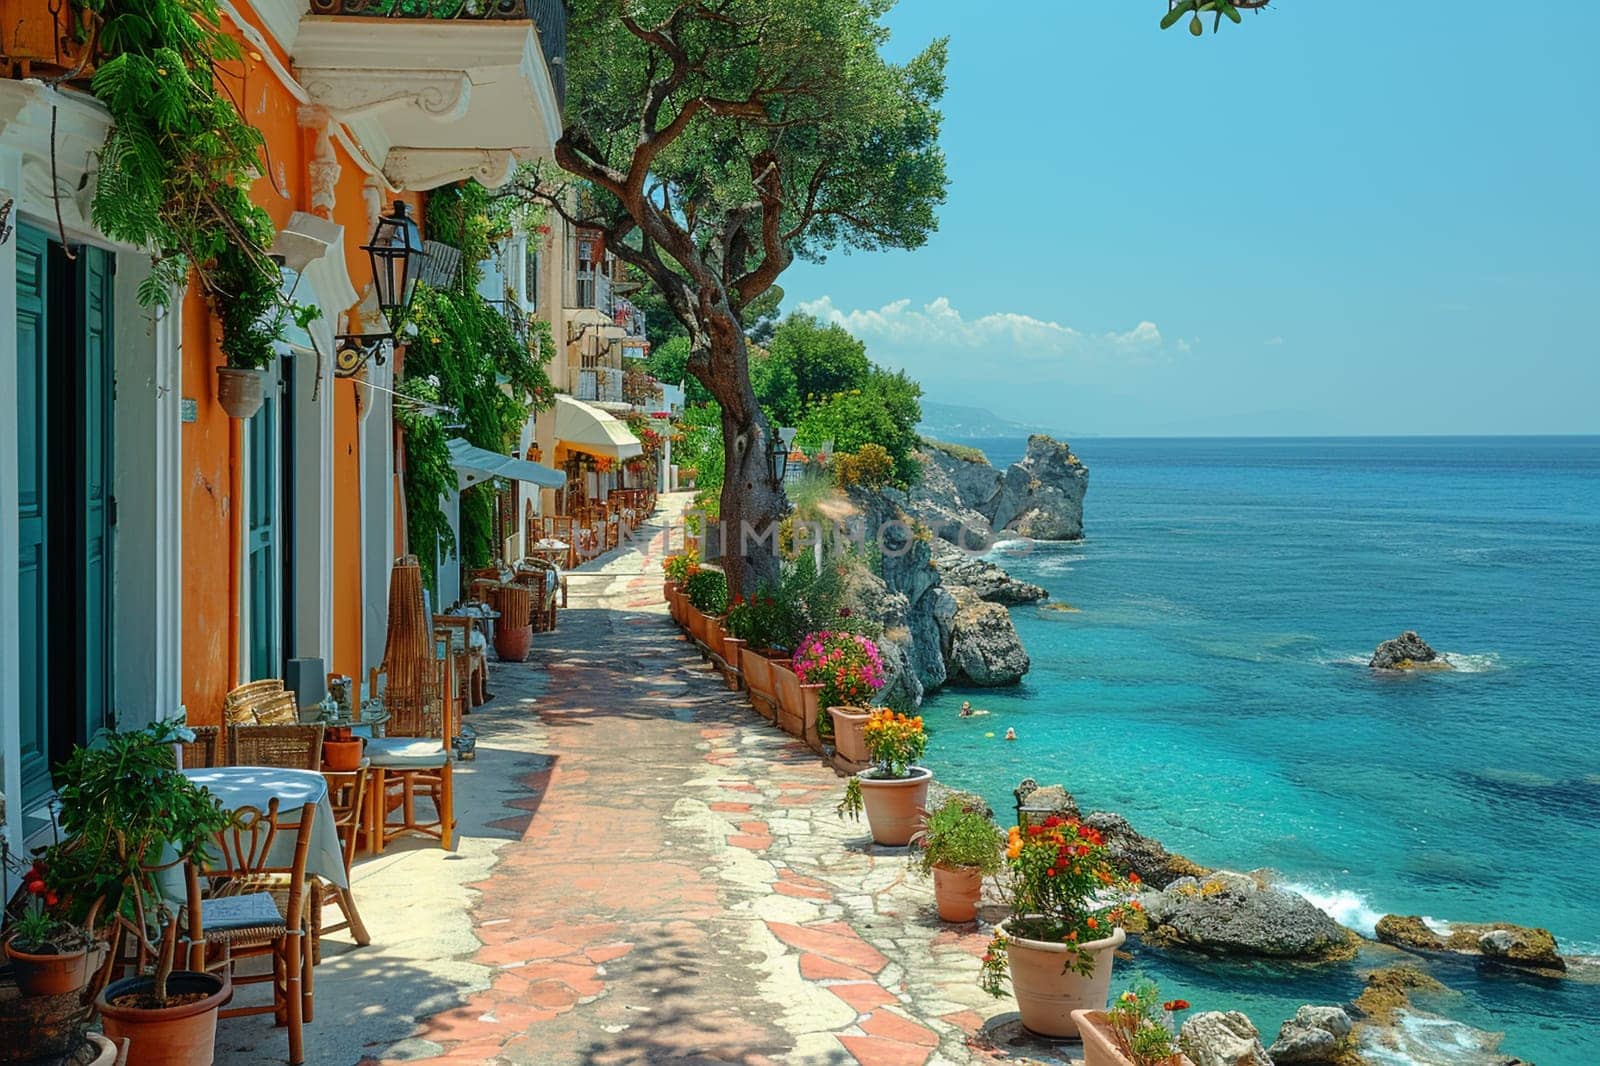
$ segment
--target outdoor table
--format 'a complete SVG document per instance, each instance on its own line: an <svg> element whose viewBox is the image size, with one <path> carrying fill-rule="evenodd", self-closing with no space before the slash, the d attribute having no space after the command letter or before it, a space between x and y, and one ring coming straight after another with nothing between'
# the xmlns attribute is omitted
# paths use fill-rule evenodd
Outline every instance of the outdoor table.
<svg viewBox="0 0 1600 1066"><path fill-rule="evenodd" d="M250 766L185 769L179 772L217 797L227 811L249 806L265 811L273 798L277 798L280 817L289 817L309 803L316 806L305 871L344 890L349 886L326 781L319 771ZM271 843L267 863L286 868L292 864L297 834L283 832ZM180 863L163 870L160 876L162 895L179 902L188 896Z"/></svg>

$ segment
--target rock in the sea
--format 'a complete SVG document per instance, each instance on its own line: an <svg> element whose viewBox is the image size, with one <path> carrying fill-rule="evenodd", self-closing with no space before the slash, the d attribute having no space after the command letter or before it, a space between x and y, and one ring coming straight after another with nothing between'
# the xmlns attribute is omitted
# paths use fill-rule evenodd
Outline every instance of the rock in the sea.
<svg viewBox="0 0 1600 1066"><path fill-rule="evenodd" d="M1034 823L1052 815L1070 821L1081 820L1080 810L1073 795L1063 786L1059 784L1040 786L1031 778L1025 778L1013 792L1019 806L1029 809L1029 817Z"/></svg>
<svg viewBox="0 0 1600 1066"><path fill-rule="evenodd" d="M1041 434L1030 436L1024 458L1007 469L1002 478L999 491L987 506L979 508L987 515L993 530L1011 530L1023 536L1041 540L1074 540L1082 538L1083 501L1087 486L1089 471L1067 445Z"/></svg>
<svg viewBox="0 0 1600 1066"><path fill-rule="evenodd" d="M1122 874L1134 873L1151 889L1162 890L1181 877L1203 878L1212 871L1177 854L1167 851L1160 842L1140 834L1121 816L1112 812L1095 811L1082 820L1101 832L1112 861Z"/></svg>
<svg viewBox="0 0 1600 1066"><path fill-rule="evenodd" d="M1288 1064L1314 1064L1326 1066L1347 1058L1348 1040L1354 1025L1345 1010L1337 1006L1304 1005L1298 1009L1294 1017L1281 1026L1277 1039L1267 1051L1276 1066Z"/></svg>
<svg viewBox="0 0 1600 1066"><path fill-rule="evenodd" d="M995 815L994 811L982 797L975 793L953 789L935 780L930 783L926 808L930 811L937 810L953 799L960 800L967 811L975 812L992 821Z"/></svg>
<svg viewBox="0 0 1600 1066"><path fill-rule="evenodd" d="M1448 667L1449 663L1445 660L1414 631L1408 629L1393 639L1384 641L1378 645L1368 664L1371 669L1402 670L1421 666Z"/></svg>
<svg viewBox="0 0 1600 1066"><path fill-rule="evenodd" d="M985 601L1009 606L1035 602L1047 598L1048 592L1040 586L1012 578L1004 569L992 563L969 554L939 539L933 546L933 560L946 585L961 585L971 589Z"/></svg>
<svg viewBox="0 0 1600 1066"><path fill-rule="evenodd" d="M971 552L987 550L994 539L988 516L982 511L999 492L1001 476L981 453L975 450L929 441L915 454L922 467L922 476L901 502L906 513L926 524L938 538L960 549Z"/></svg>
<svg viewBox="0 0 1600 1066"><path fill-rule="evenodd" d="M1299 894L1267 884L1253 876L1222 871L1199 878L1183 876L1159 892L1148 893L1142 898L1150 926L1145 942L1216 954L1316 961L1346 960L1357 955L1359 938Z"/></svg>
<svg viewBox="0 0 1600 1066"><path fill-rule="evenodd" d="M1196 1066L1274 1066L1259 1039L1259 1032L1246 1015L1236 1011L1214 1012L1198 1013L1183 1024L1179 1037L1180 1047Z"/></svg>
<svg viewBox="0 0 1600 1066"><path fill-rule="evenodd" d="M1451 923L1446 933L1435 932L1418 916L1386 915L1376 925L1376 937L1382 942L1411 950L1445 952L1481 957L1503 965L1551 974L1564 973L1568 965L1559 953L1556 939L1547 930L1504 923Z"/></svg>
<svg viewBox="0 0 1600 1066"><path fill-rule="evenodd" d="M1030 668L1030 661L1005 607L983 601L972 591L961 586L952 586L949 590L957 606L945 642L945 657L950 681L988 687L1003 686L1018 683Z"/></svg>
<svg viewBox="0 0 1600 1066"><path fill-rule="evenodd" d="M1410 997L1415 991L1442 993L1448 991L1444 985L1414 966L1403 965L1370 972L1366 976L1365 988L1353 1004L1358 1013L1379 1026L1393 1026L1401 1010L1410 1006Z"/></svg>

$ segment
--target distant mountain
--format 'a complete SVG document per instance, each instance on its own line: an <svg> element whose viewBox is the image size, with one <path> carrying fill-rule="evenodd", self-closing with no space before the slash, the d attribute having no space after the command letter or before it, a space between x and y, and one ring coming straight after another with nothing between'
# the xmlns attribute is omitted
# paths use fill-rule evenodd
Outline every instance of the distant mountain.
<svg viewBox="0 0 1600 1066"><path fill-rule="evenodd" d="M1042 427L1015 422L978 407L940 403L924 399L921 404L923 418L917 429L924 436L939 440L954 441L986 438L1025 437L1032 433L1049 431Z"/></svg>

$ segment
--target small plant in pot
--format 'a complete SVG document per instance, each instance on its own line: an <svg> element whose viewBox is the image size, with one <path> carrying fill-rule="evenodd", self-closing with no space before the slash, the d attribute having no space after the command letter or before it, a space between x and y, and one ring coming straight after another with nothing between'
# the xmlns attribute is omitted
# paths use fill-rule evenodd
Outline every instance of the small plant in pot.
<svg viewBox="0 0 1600 1066"><path fill-rule="evenodd" d="M942 920L955 923L972 922L975 918L981 892L982 878L997 873L1001 867L1001 832L983 811L959 796L951 796L945 803L928 814L924 829L912 839L920 847L916 862L922 874L933 878L938 914Z"/></svg>
<svg viewBox="0 0 1600 1066"><path fill-rule="evenodd" d="M726 575L722 571L706 567L702 567L695 570L687 579L684 589L690 604L698 614L691 614L691 631L696 638L720 654L720 640L713 628L716 621L728 610L728 587Z"/></svg>
<svg viewBox="0 0 1600 1066"><path fill-rule="evenodd" d="M95 941L80 927L60 916L60 895L49 883L43 860L35 860L22 879L27 898L26 910L10 927L5 936L4 950L12 965L13 976L22 995L36 997L82 992L99 960L90 959Z"/></svg>
<svg viewBox="0 0 1600 1066"><path fill-rule="evenodd" d="M839 812L857 819L865 809L874 842L886 846L905 846L921 828L932 772L915 764L925 751L927 738L921 716L904 715L887 707L872 712L864 728L864 741L872 767L850 777Z"/></svg>
<svg viewBox="0 0 1600 1066"><path fill-rule="evenodd" d="M363 738L354 735L351 726L332 726L327 729L324 736L322 755L324 769L335 772L352 772L360 767L364 744Z"/></svg>
<svg viewBox="0 0 1600 1066"><path fill-rule="evenodd" d="M832 738L839 758L857 768L870 761L864 738L866 724L871 715L870 700L885 684L886 673L881 653L875 641L864 635L839 628L809 633L800 641L794 656L794 669L801 682L820 686L816 697L819 707L826 709L827 727L818 722L819 733L825 738Z"/></svg>
<svg viewBox="0 0 1600 1066"><path fill-rule="evenodd" d="M112 947L107 961L91 983L108 1037L130 1039L129 1064L202 1065L211 1062L217 1011L232 992L225 979L211 974L174 970L177 929L162 873L185 862L204 863L213 836L228 824L228 815L214 796L177 771L174 744L186 738L186 730L164 723L133 732L102 732L90 746L77 748L57 771L63 841L46 850L41 858L67 918L105 938ZM124 937L134 937L156 961L152 972L107 984Z"/></svg>
<svg viewBox="0 0 1600 1066"><path fill-rule="evenodd" d="M1160 991L1153 982L1142 980L1120 994L1107 1011L1076 1011L1075 1015L1083 1044L1086 1066L1192 1066L1191 1060L1181 1053L1178 1046L1176 1015L1190 1008L1188 1002L1180 999L1162 1001Z"/></svg>
<svg viewBox="0 0 1600 1066"><path fill-rule="evenodd" d="M1053 1038L1078 1036L1074 1010L1104 1010L1107 1001L1114 952L1126 939L1120 924L1126 908L1140 909L1137 900L1123 902L1130 889L1138 883L1136 874L1121 882L1098 830L1052 814L1040 823L1010 827L1005 850L1005 884L1011 916L999 926L983 958L979 986L996 997L1005 995L1008 980L1018 1003L1022 1024L1034 1033Z"/></svg>
<svg viewBox="0 0 1600 1066"><path fill-rule="evenodd" d="M698 553L692 550L667 555L661 566L664 574L663 593L668 598L686 582L691 570L698 565Z"/></svg>

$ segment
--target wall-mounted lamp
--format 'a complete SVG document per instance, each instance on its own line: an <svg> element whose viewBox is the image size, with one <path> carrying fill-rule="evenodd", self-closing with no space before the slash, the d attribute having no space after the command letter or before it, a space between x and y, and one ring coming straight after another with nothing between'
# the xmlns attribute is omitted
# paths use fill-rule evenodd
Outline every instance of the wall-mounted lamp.
<svg viewBox="0 0 1600 1066"><path fill-rule="evenodd" d="M788 457L798 430L787 427L780 427L771 436L768 446L769 469L774 485L781 486L786 476Z"/></svg>
<svg viewBox="0 0 1600 1066"><path fill-rule="evenodd" d="M424 249L419 229L405 202L395 200L392 213L381 217L369 244L363 247L371 261L375 294L385 329L376 333L338 335L335 355L336 375L343 377L353 376L374 355L379 365L384 362L383 347L394 339L395 328L410 307L427 253Z"/></svg>

